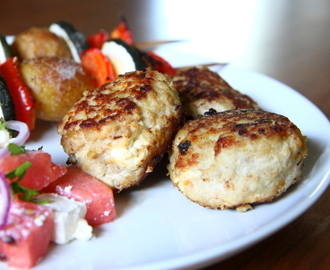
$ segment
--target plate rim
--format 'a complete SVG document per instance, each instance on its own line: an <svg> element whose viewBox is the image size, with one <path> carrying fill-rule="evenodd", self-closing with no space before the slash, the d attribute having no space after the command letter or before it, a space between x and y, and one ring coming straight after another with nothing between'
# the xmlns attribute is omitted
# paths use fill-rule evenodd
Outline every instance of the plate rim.
<svg viewBox="0 0 330 270"><path fill-rule="evenodd" d="M196 269L202 267L206 267L214 263L216 263L233 256L238 253L275 233L296 219L309 209L322 195L328 187L330 183L330 160L327 160L326 164L324 164L327 170L320 181L318 181L318 187L309 198L309 200L303 200L291 210L287 211L271 222L276 224L274 226L266 225L250 234L231 241L223 245L214 247L203 251L194 252L179 257L151 263L145 263L134 266L112 268L115 269L122 270L127 269L131 270L154 269L164 268L169 269ZM220 71L220 75L226 72L235 72L235 70L239 70L242 72L248 72L252 73L256 76L260 76L266 79L283 86L297 94L315 110L321 118L322 122L326 122L328 131L330 135L330 125L329 121L322 111L318 107L297 91L283 83L261 73L243 68L238 67L231 65L229 65ZM44 266L42 262L34 268L37 269L48 269L46 263ZM330 136L326 143L327 147L326 151L330 152ZM0 269L12 269L10 268L3 268L3 265L0 265ZM106 265L105 268L94 268L96 269L109 269ZM223 250L224 245L228 250ZM327 152L323 151L322 155ZM242 247L242 241L244 245Z"/></svg>

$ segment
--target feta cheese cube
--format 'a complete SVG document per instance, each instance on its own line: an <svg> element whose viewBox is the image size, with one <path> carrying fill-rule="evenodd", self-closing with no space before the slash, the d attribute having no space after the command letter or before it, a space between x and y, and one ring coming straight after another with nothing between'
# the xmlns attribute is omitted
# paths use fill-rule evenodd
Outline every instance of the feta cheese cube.
<svg viewBox="0 0 330 270"><path fill-rule="evenodd" d="M58 244L65 244L74 239L85 240L89 240L92 236L92 228L87 222L84 218L87 210L85 204L56 194L50 193L45 193L37 196L37 200L46 200L50 201L44 205L53 210L54 214L54 231L52 241Z"/></svg>

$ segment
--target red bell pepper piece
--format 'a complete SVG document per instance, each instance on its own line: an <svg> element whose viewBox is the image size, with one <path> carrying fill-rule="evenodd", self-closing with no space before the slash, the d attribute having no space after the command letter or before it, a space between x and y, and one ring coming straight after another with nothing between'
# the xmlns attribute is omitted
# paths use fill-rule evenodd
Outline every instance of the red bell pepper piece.
<svg viewBox="0 0 330 270"><path fill-rule="evenodd" d="M8 87L9 91L14 103L16 116L16 120L26 123L29 129L30 130L34 129L36 117L35 106L35 101L30 92L28 88L21 79L17 65L18 63L16 57L9 57L0 67L0 71Z"/></svg>
<svg viewBox="0 0 330 270"><path fill-rule="evenodd" d="M130 30L129 29L128 24L125 18L122 18L120 23L119 24L110 34L110 38L115 39L120 39L124 41L130 45L133 45L133 36Z"/></svg>
<svg viewBox="0 0 330 270"><path fill-rule="evenodd" d="M101 49L104 42L108 40L109 39L109 35L106 31L102 30L97 33L93 35L91 35L87 37L87 41L90 46L90 47L95 48Z"/></svg>
<svg viewBox="0 0 330 270"><path fill-rule="evenodd" d="M146 52L149 62L152 68L162 73L166 73L169 75L174 75L175 71L175 69L164 59L158 55L153 52L150 51Z"/></svg>
<svg viewBox="0 0 330 270"><path fill-rule="evenodd" d="M96 48L90 48L88 49L83 51L81 55L81 63L85 70L95 78L98 86L103 84L106 82L111 81L115 79L115 75L114 70L110 61L101 51L100 49Z"/></svg>

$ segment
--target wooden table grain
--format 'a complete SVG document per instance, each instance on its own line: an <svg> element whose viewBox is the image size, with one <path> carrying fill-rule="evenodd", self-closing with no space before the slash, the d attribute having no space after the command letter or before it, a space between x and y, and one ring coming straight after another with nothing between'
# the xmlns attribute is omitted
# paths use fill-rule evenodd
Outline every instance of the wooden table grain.
<svg viewBox="0 0 330 270"><path fill-rule="evenodd" d="M184 0L125 0L121 1L109 0L88 1L72 0L12 0L0 2L0 33L8 35L15 34L32 26L46 26L54 20L65 19L73 23L75 27L88 35L102 29L110 30L118 23L120 16L124 15L128 21L136 42L167 40L187 40L205 45L197 47L220 61L224 61L265 74L290 86L302 94L320 108L326 116L330 116L330 0L279 0L275 1L259 0L236 0L228 1L206 0L202 1ZM221 269L226 270L279 269L283 270L304 269L330 269L330 189L306 212L294 221L268 238L248 249L226 260L204 269L210 270Z"/></svg>

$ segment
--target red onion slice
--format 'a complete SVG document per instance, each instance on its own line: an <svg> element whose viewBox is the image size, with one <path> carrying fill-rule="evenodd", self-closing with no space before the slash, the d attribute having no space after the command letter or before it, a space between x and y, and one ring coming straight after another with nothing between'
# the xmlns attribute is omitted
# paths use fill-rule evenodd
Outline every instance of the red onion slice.
<svg viewBox="0 0 330 270"><path fill-rule="evenodd" d="M15 130L19 132L12 142L19 146L23 145L27 140L29 137L30 133L28 127L25 123L19 121L11 120L6 123L6 128L13 130Z"/></svg>
<svg viewBox="0 0 330 270"><path fill-rule="evenodd" d="M19 146L23 145L29 137L30 136L30 132L26 124L22 122L13 120L6 122L6 128L17 131L18 133L18 135L10 142L14 143ZM9 149L8 151L7 147L2 147L0 150L0 159L4 157L9 154Z"/></svg>
<svg viewBox="0 0 330 270"><path fill-rule="evenodd" d="M9 184L3 173L0 172L0 231L4 227L7 221L10 207L11 203L11 193L10 189ZM22 122L13 120L6 122L6 128L17 131L18 133L16 137L11 140L11 142L16 144L16 145L20 146L24 144L28 138L30 134L29 130L26 124ZM0 149L0 159L4 157L10 153L6 146Z"/></svg>
<svg viewBox="0 0 330 270"><path fill-rule="evenodd" d="M0 172L0 231L6 225L10 208L11 204L11 193L8 181L7 180L4 175Z"/></svg>

